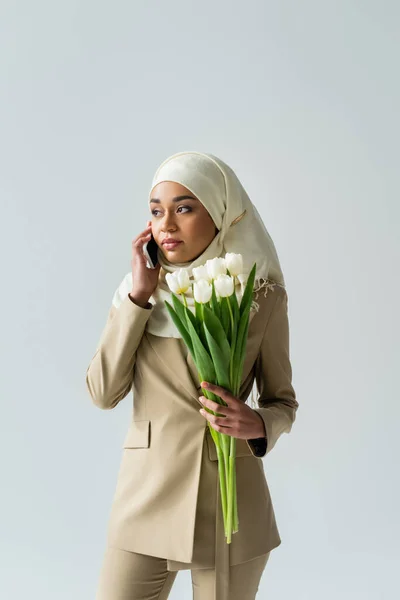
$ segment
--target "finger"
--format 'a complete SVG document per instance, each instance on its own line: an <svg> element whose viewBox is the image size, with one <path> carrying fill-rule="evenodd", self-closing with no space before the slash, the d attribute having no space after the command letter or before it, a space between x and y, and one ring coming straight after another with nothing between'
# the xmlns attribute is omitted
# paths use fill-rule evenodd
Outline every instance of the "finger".
<svg viewBox="0 0 400 600"><path fill-rule="evenodd" d="M220 415L228 416L229 412L229 411L228 407L223 406L212 400L207 398L204 396L200 396L199 399L203 405L214 412L219 414Z"/></svg>
<svg viewBox="0 0 400 600"><path fill-rule="evenodd" d="M233 431L234 426L234 422L228 417L218 417L212 414L207 412L205 409L201 409L200 412L210 423L216 431L221 431L225 433L227 430Z"/></svg>
<svg viewBox="0 0 400 600"><path fill-rule="evenodd" d="M143 243L139 243L135 244L132 245L132 254L131 263L132 267L139 262L141 265L146 266L147 264L147 258L144 253L143 251L143 247L146 240L143 240Z"/></svg>
<svg viewBox="0 0 400 600"><path fill-rule="evenodd" d="M136 242L146 237L149 237L151 234L151 229L149 228L139 234L133 241Z"/></svg>
<svg viewBox="0 0 400 600"><path fill-rule="evenodd" d="M132 241L132 250L134 250L136 248L141 248L146 241L147 243L150 239L150 235L142 235L142 236Z"/></svg>
<svg viewBox="0 0 400 600"><path fill-rule="evenodd" d="M141 236L132 242L132 246L135 248L139 248L143 246L145 242L149 240L151 236L151 234L149 233Z"/></svg>
<svg viewBox="0 0 400 600"><path fill-rule="evenodd" d="M212 383L204 381L201 382L201 387L203 387L219 396L228 403L228 401L232 401L233 396L231 392L222 387Z"/></svg>
<svg viewBox="0 0 400 600"><path fill-rule="evenodd" d="M149 225L132 240L132 243L134 243L140 239L140 238L149 233L151 233L152 228L151 225Z"/></svg>

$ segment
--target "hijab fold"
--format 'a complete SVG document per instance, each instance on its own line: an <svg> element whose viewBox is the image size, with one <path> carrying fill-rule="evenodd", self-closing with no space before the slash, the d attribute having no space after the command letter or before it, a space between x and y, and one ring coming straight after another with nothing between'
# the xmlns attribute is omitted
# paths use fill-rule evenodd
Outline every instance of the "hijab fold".
<svg viewBox="0 0 400 600"><path fill-rule="evenodd" d="M158 259L161 265L158 284L149 300L154 306L146 325L146 330L157 336L181 338L180 334L170 317L164 302L165 299L172 305L172 294L167 283L165 276L181 268L187 269L191 277L193 268L205 264L208 259L224 256L227 252L240 253L243 258L243 271L247 278L255 261L256 263L255 291L260 290L270 279L284 287L285 283L275 246L257 210L233 170L225 163L214 155L193 151L187 151L174 154L162 162L154 175L149 194L149 204L152 190L161 181L171 181L183 185L200 200L210 215L219 231L201 255L192 261L181 263L171 263L158 247ZM128 272L118 287L113 297L112 303L117 309L132 288L132 273ZM194 312L194 300L191 287L185 295L190 309ZM245 287L236 278L237 282L235 291L239 300ZM258 310L258 303L253 299L252 309Z"/></svg>

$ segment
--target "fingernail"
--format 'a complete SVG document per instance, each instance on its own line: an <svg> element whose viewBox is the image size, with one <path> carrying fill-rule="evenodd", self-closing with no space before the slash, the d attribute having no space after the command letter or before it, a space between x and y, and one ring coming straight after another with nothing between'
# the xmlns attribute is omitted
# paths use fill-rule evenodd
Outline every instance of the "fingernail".
<svg viewBox="0 0 400 600"><path fill-rule="evenodd" d="M201 397L199 397L200 402L204 403L202 402L204 402L203 397L202 395Z"/></svg>
<svg viewBox="0 0 400 600"><path fill-rule="evenodd" d="M208 387L208 383L206 382L202 382L201 385L203 387Z"/></svg>

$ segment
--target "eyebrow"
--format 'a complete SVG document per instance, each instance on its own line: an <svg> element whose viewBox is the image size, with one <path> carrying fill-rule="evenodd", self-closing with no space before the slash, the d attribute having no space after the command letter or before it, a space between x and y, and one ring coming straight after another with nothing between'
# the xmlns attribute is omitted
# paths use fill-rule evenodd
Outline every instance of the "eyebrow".
<svg viewBox="0 0 400 600"><path fill-rule="evenodd" d="M189 199L193 200L198 201L198 199L193 197L189 195L183 195L181 196L177 196L173 198L172 197L172 202L178 202L182 200ZM155 198L151 198L150 203L156 203L160 204L161 203L160 199Z"/></svg>

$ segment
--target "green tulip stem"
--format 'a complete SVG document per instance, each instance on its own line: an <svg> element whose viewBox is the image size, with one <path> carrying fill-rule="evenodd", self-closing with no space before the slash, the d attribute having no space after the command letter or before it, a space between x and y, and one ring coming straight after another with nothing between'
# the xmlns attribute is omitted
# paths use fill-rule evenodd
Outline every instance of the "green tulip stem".
<svg viewBox="0 0 400 600"><path fill-rule="evenodd" d="M231 325L231 329L233 332L234 322L234 318L232 309L229 296L227 296L227 302L230 315Z"/></svg>
<svg viewBox="0 0 400 600"><path fill-rule="evenodd" d="M233 518L233 533L238 532L239 528L238 510L237 505L237 498L236 477L236 461L235 463L235 467L233 471L233 500L234 498L233 509L234 513Z"/></svg>
<svg viewBox="0 0 400 600"><path fill-rule="evenodd" d="M229 456L229 465L228 488L228 505L227 510L228 514L227 517L227 544L231 543L232 528L233 514L233 494L232 483L233 477L232 479L234 464L234 460L232 456Z"/></svg>
<svg viewBox="0 0 400 600"><path fill-rule="evenodd" d="M227 543L231 543L232 530L235 533L238 529L237 500L236 487L236 438L230 435L230 440L228 460L227 485L227 497L228 501L227 512L227 522L226 526L227 534ZM234 363L233 359L236 342L232 337L231 344L230 377L232 392L236 395L236 389L234 373ZM234 317L230 299L231 298L227 297L228 311L229 309L232 335L234 330Z"/></svg>
<svg viewBox="0 0 400 600"><path fill-rule="evenodd" d="M215 430L208 420L208 426L215 445L218 459L218 471L221 501L226 541L231 544L232 535L239 530L238 504L237 499L236 444L236 438ZM236 308L232 304L232 300L227 296L227 302L229 314L229 321L231 330L229 372L229 389L235 397L239 396L241 377L242 357L237 357L237 365L234 360L236 352L236 346L238 342L238 325L236 321ZM222 314L222 307L216 306L213 295L209 302L205 303L207 308L215 313L219 319ZM183 303L187 310L185 320L187 331L193 328L190 323L190 319L187 313L189 309L185 293L180 293ZM202 389L203 396L210 397L222 406L226 406L225 402L217 395ZM196 315L205 323L206 319L204 304L200 302L200 313ZM202 363L203 368L197 369L201 382L206 376L206 366ZM207 412L214 415L219 413L206 408ZM235 294L237 276L233 276ZM194 285L192 285L193 296L194 298ZM216 383L220 382L217 377ZM182 327L186 327L184 322ZM240 321L240 313L238 316Z"/></svg>
<svg viewBox="0 0 400 600"><path fill-rule="evenodd" d="M231 358L229 367L230 367L230 379L231 385L233 382L233 360L235 345L235 341L237 340L232 339L231 342ZM234 318L232 309L229 297L227 297L227 302L230 316L231 326L231 330L233 334L234 326Z"/></svg>

